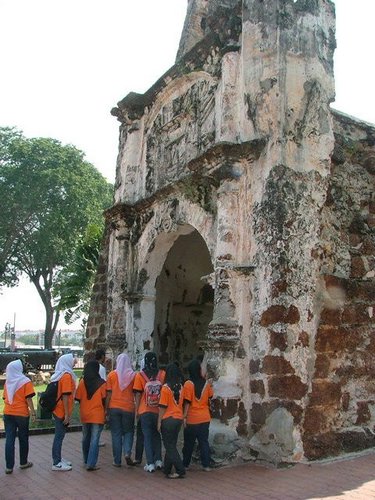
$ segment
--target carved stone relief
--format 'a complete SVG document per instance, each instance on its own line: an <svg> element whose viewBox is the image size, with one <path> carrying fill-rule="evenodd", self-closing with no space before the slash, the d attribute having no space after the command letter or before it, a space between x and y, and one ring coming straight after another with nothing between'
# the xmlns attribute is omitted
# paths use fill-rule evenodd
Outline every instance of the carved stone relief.
<svg viewBox="0 0 375 500"><path fill-rule="evenodd" d="M215 119L214 115L216 83L206 80L201 80L193 84L184 94L166 103L161 109L148 132L146 162L146 192L151 194L155 190L181 177L186 170L187 163L207 149L215 141Z"/></svg>

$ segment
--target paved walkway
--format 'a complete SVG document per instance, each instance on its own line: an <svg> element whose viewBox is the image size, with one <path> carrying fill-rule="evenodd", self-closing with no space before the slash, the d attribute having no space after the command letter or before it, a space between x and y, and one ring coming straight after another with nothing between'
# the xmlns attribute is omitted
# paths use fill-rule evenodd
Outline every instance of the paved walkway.
<svg viewBox="0 0 375 500"><path fill-rule="evenodd" d="M268 500L348 499L375 499L375 452L353 458L330 463L306 465L299 464L285 469L277 469L251 464L222 468L207 473L193 467L182 480L168 480L160 471L152 474L144 472L142 467L130 468L124 467L117 469L112 466L110 438L109 432L105 430L103 439L107 446L100 449L100 470L88 473L82 465L80 446L81 434L76 432L67 434L63 445L64 457L73 461L73 470L69 472L51 472L50 452L53 435L30 436L30 460L34 462L34 467L23 471L16 467L12 475L5 475L4 452L5 439L0 439L0 500L6 500L73 500L100 499L108 500L121 498L128 500L184 500L202 499L229 500L235 499Z"/></svg>

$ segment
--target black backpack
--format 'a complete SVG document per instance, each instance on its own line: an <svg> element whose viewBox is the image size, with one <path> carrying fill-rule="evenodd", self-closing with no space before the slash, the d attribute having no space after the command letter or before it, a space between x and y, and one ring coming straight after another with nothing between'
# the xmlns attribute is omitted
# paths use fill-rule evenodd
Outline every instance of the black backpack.
<svg viewBox="0 0 375 500"><path fill-rule="evenodd" d="M58 381L53 381L55 382L50 382L47 386L45 391L40 394L39 401L40 406L45 410L51 412L55 409L59 399L62 397L57 398L58 390Z"/></svg>

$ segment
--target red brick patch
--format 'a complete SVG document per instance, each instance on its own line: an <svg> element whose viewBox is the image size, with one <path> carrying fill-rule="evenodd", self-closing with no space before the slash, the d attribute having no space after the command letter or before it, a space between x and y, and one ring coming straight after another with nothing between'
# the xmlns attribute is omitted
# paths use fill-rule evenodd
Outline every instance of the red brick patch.
<svg viewBox="0 0 375 500"><path fill-rule="evenodd" d="M307 385L303 383L299 377L295 375L287 375L283 376L274 376L270 377L269 382L269 395L272 397L277 397L282 399L295 400L299 400L306 395L307 391Z"/></svg>
<svg viewBox="0 0 375 500"><path fill-rule="evenodd" d="M260 322L261 326L269 326L276 323L281 323L296 324L300 319L300 315L298 309L292 305L288 308L282 305L271 305L267 310L263 312Z"/></svg>
<svg viewBox="0 0 375 500"><path fill-rule="evenodd" d="M285 332L279 332L271 330L269 330L270 342L271 349L278 349L281 351L285 351L287 347L287 336Z"/></svg>
<svg viewBox="0 0 375 500"><path fill-rule="evenodd" d="M361 402L357 402L357 420L355 424L357 425L361 425L366 423L370 421L371 417L371 413L369 409L368 402L363 401Z"/></svg>
<svg viewBox="0 0 375 500"><path fill-rule="evenodd" d="M287 361L284 357L280 356L265 356L263 360L262 369L263 372L270 375L278 375L293 374L295 371L291 365L289 361Z"/></svg>
<svg viewBox="0 0 375 500"><path fill-rule="evenodd" d="M263 397L265 394L265 389L263 380L257 379L259 380L251 380L250 383L250 387L251 393L255 393L259 394Z"/></svg>

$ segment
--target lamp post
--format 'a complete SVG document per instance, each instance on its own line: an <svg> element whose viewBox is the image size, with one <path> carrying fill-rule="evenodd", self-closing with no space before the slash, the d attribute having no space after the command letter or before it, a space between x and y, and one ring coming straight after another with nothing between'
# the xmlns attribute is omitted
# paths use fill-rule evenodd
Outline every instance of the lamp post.
<svg viewBox="0 0 375 500"><path fill-rule="evenodd" d="M16 347L15 346L15 337L16 337L15 333L15 329L14 327L10 327L10 337L11 341L10 348L11 351L15 351Z"/></svg>
<svg viewBox="0 0 375 500"><path fill-rule="evenodd" d="M7 322L5 325L4 332L4 348L6 348L7 334L10 333L10 323Z"/></svg>

